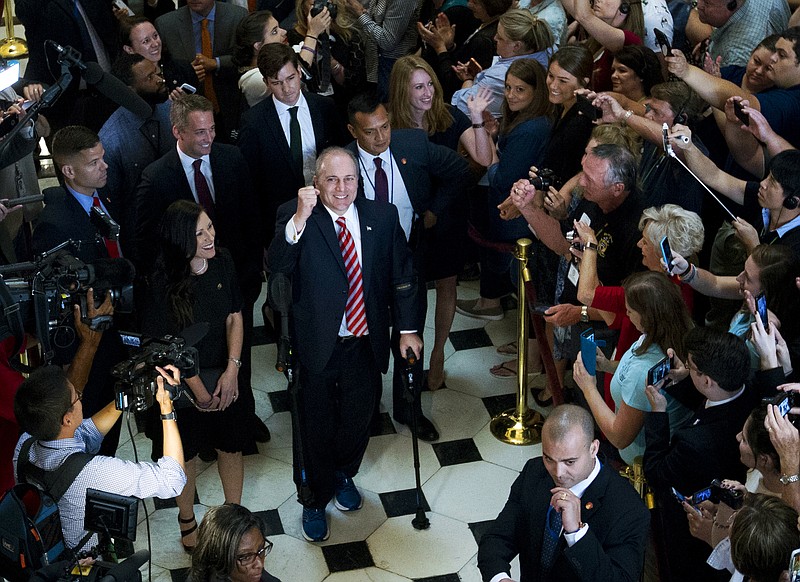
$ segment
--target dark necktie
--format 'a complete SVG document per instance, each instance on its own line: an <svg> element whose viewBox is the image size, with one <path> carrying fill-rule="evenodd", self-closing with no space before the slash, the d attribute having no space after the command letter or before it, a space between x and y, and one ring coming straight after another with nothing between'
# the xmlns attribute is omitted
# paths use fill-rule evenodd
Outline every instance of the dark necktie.
<svg viewBox="0 0 800 582"><path fill-rule="evenodd" d="M109 258L119 258L122 256L121 251L118 240L103 237L104 242ZM99 198L96 194L93 196L92 203L93 207L99 207L102 211L102 206Z"/></svg>
<svg viewBox="0 0 800 582"><path fill-rule="evenodd" d="M379 202L389 202L388 181L387 176L382 167L382 162L381 158L374 158L375 168L375 200Z"/></svg>
<svg viewBox="0 0 800 582"><path fill-rule="evenodd" d="M297 115L298 113L298 106L295 106L288 109L290 116L290 152L293 163L296 169L302 174L303 166L303 151L301 130Z"/></svg>
<svg viewBox="0 0 800 582"><path fill-rule="evenodd" d="M346 226L345 217L340 217L335 221L339 228L338 239L346 269L348 280L348 297L345 311L347 328L354 335L359 337L368 332L362 281L362 272L353 238Z"/></svg>
<svg viewBox="0 0 800 582"><path fill-rule="evenodd" d="M546 576L551 571L556 560L562 525L561 513L556 510L551 506L549 506L546 521L544 528L542 549L541 554L541 564L543 576Z"/></svg>
<svg viewBox="0 0 800 582"><path fill-rule="evenodd" d="M193 162L195 188L199 204L202 206L206 213L212 221L215 221L215 211L214 202L205 176L201 171L202 159L198 159Z"/></svg>

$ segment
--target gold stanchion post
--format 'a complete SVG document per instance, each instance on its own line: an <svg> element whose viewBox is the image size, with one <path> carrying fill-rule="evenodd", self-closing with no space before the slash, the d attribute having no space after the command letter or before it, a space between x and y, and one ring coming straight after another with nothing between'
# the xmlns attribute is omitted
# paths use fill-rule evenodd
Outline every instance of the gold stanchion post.
<svg viewBox="0 0 800 582"><path fill-rule="evenodd" d="M530 247L532 242L529 238L518 239L515 251L515 257L518 261L518 352L517 375L517 404L515 408L505 411L493 418L490 424L490 429L495 438L506 443L516 445L530 445L540 443L543 418L541 414L528 408L527 401L527 359L528 325L527 308L525 298L525 282L530 281L531 277L527 264Z"/></svg>
<svg viewBox="0 0 800 582"><path fill-rule="evenodd" d="M14 16L12 0L4 0L4 16L6 32L6 36L0 43L0 56L4 59L12 59L27 56L28 52L28 48L25 40L18 38L14 36Z"/></svg>

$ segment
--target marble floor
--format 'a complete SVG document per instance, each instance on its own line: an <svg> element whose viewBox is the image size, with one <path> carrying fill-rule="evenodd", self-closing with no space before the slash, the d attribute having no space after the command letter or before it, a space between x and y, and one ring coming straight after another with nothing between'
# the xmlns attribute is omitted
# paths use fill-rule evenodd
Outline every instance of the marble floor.
<svg viewBox="0 0 800 582"><path fill-rule="evenodd" d="M516 338L516 309L511 309L502 321L488 322L456 315L446 350L446 389L422 394L423 411L438 427L442 437L435 444L420 442L421 477L431 528L419 532L410 524L415 512L412 443L409 428L391 421L391 391L389 377L384 377L383 430L371 439L359 474L353 479L365 498L362 510L346 514L329 505L330 540L312 544L302 539L300 517L291 468L291 424L283 375L275 371L276 348L261 328L257 328L258 345L253 348L253 380L257 410L271 431L272 441L259 445L260 454L245 457L244 505L264 518L274 549L267 558L266 569L285 582L397 582L413 580L431 582L480 581L476 565L477 539L506 502L510 486L526 461L542 452L540 445L518 447L502 443L490 434L489 423L493 414L514 406L516 381L491 377L489 367L504 360L495 347ZM180 546L174 501L147 502L149 518L142 509L135 549L152 548L152 580L182 582L191 559ZM201 519L207 507L224 502L215 464L199 463L197 519ZM124 433L118 455L123 458L148 457L151 445L130 421L132 437ZM430 291L425 344L432 345L434 291ZM459 287L459 298L477 298L477 282L466 282ZM257 309L256 325L264 323Z"/></svg>

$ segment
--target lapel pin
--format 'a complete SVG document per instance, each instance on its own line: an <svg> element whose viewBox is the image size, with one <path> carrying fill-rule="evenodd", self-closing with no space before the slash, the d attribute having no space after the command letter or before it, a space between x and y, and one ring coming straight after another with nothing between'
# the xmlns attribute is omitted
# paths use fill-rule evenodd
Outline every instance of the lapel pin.
<svg viewBox="0 0 800 582"><path fill-rule="evenodd" d="M220 283L218 283L217 288L219 290L223 289L222 288L222 284Z"/></svg>
<svg viewBox="0 0 800 582"><path fill-rule="evenodd" d="M585 507L587 510L591 510L593 507L593 503L591 502L587 502L585 506Z"/></svg>
<svg viewBox="0 0 800 582"><path fill-rule="evenodd" d="M406 158L401 158L401 164L406 165L407 163L407 162Z"/></svg>
<svg viewBox="0 0 800 582"><path fill-rule="evenodd" d="M366 226L366 230L369 231L373 230L372 229L372 227L370 226Z"/></svg>

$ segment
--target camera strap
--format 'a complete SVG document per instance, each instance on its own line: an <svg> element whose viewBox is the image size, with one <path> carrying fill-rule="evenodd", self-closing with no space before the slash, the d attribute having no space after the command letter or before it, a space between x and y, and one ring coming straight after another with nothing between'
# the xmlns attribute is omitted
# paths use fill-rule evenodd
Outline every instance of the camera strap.
<svg viewBox="0 0 800 582"><path fill-rule="evenodd" d="M32 436L22 444L17 462L17 476L20 481L36 485L46 492L57 502L70 487L88 462L96 456L90 453L78 452L73 453L67 457L58 468L48 471L40 468L29 462L29 452L36 439Z"/></svg>
<svg viewBox="0 0 800 582"><path fill-rule="evenodd" d="M14 345L12 351L9 355L9 360L16 357L19 354L23 344L25 334L20 307L19 303L15 302L8 289L5 282L0 277L0 302L2 302L2 311L11 335L13 335L15 339Z"/></svg>

